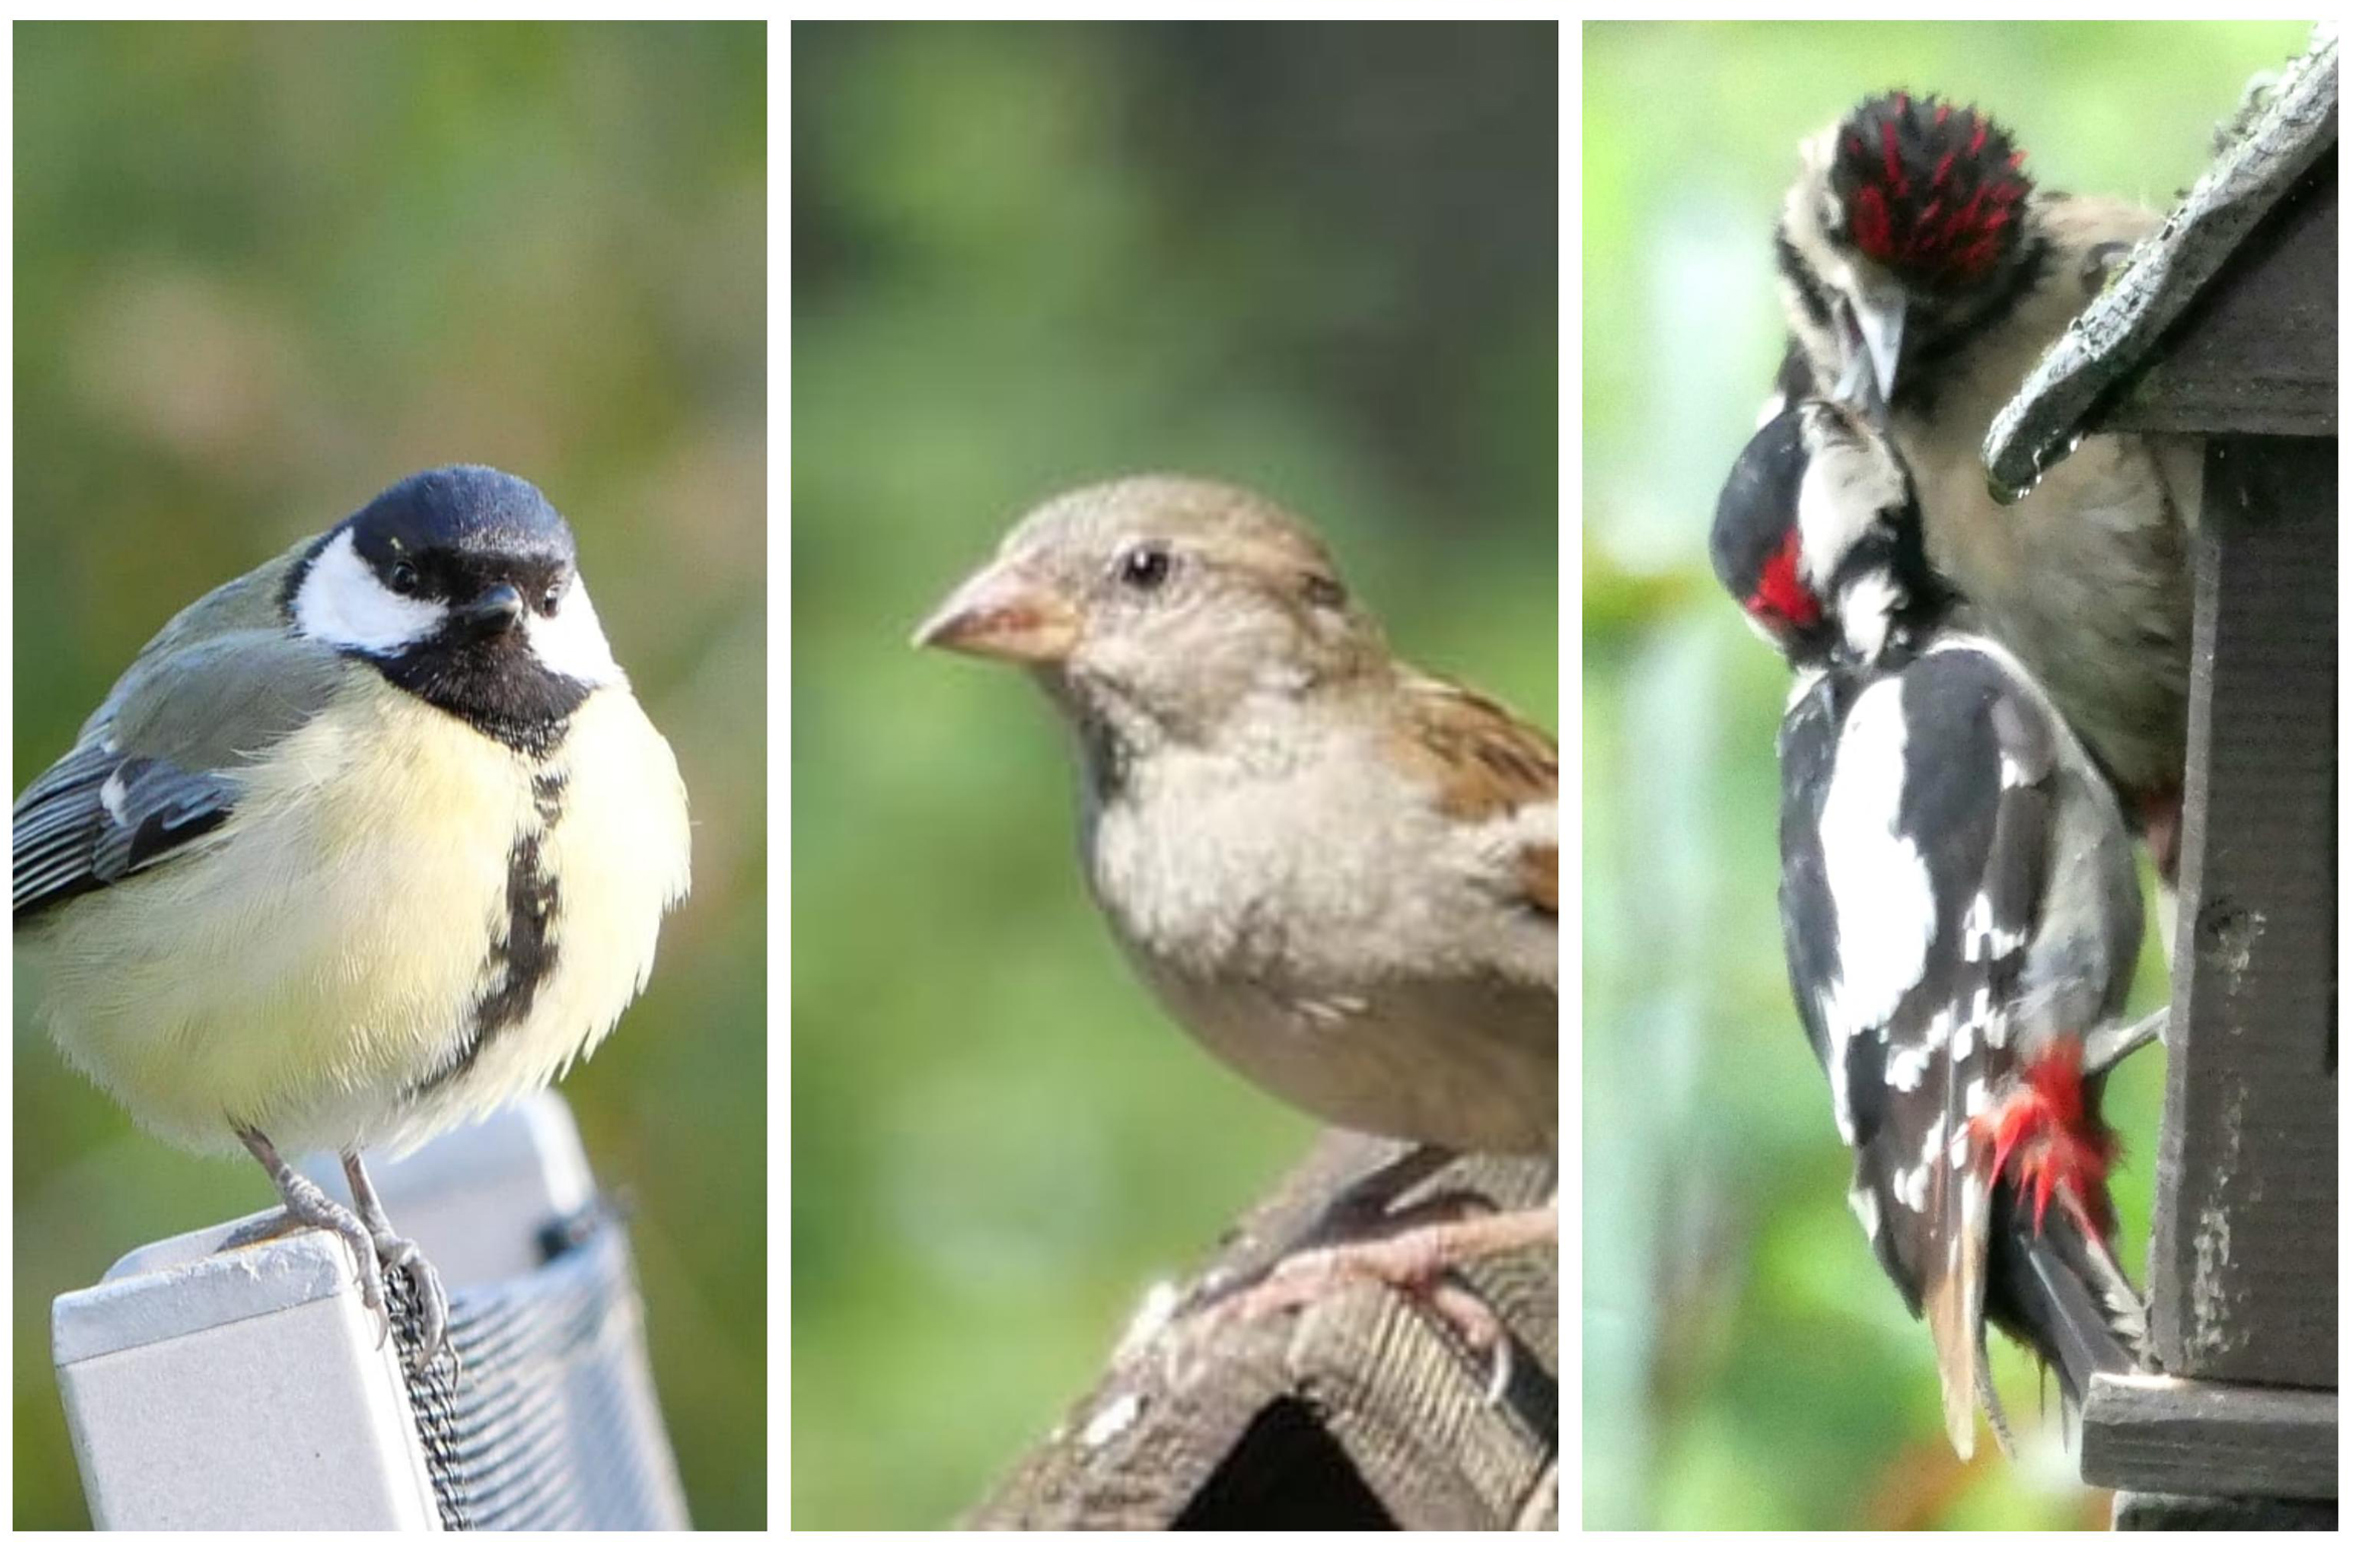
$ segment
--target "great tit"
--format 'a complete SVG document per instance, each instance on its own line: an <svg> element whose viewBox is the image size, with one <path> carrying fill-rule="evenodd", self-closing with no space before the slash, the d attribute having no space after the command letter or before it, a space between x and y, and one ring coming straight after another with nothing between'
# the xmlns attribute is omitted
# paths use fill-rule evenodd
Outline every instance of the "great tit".
<svg viewBox="0 0 2362 1555"><path fill-rule="evenodd" d="M267 1168L292 1220L340 1234L354 1253L365 1303L384 1320L384 1271L406 1267L420 1298L427 1364L443 1346L448 1307L419 1248L394 1233L361 1163L364 1148L397 1155L550 1082L610 1030L650 976L661 916L688 893L690 858L686 795L671 749L643 712L612 655L580 575L570 526L532 484L488 467L454 466L405 478L339 524L187 606L150 641L82 728L74 748L18 795L12 815L15 942L42 973L45 1016L64 1055L158 1137L200 1153L250 1152ZM293 1170L281 1151L339 1154L358 1215Z"/></svg>

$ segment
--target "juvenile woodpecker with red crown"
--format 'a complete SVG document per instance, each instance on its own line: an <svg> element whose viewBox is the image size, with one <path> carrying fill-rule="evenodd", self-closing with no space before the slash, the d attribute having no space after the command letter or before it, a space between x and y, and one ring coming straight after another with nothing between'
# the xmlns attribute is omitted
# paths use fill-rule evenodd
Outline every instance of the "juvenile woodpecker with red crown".
<svg viewBox="0 0 2362 1555"><path fill-rule="evenodd" d="M1889 443L1851 407L1806 399L1770 421L1744 450L1721 496L1710 543L1717 575L1796 672L1778 743L1782 785L1780 902L1794 1002L1832 1090L1837 1131L1856 1154L1851 1200L1884 1270L1934 1335L1949 1438L1964 1459L1973 1453L1978 1401L2006 1450L2011 1439L1986 1364L1986 1321L2033 1348L2064 1380L2129 1366L2146 1351L2143 1304L2111 1252L2114 1219L2104 1179L2117 1147L2098 1110L2103 1077L2091 1059L2112 1048L2144 929L2132 842L2106 780L2049 697L2010 650L1972 629L1961 596L1929 562L1912 476Z"/></svg>
<svg viewBox="0 0 2362 1555"><path fill-rule="evenodd" d="M1841 121L1803 143L1801 168L1783 203L1774 247L1791 340L1780 383L1783 400L1815 393L1860 405L1879 421L1915 477L1930 557L1965 598L1978 624L2030 670L2092 753L2134 825L2144 833L2169 889L2177 871L2191 625L2187 530L2197 515L2200 448L2193 439L2094 434L2023 495L1993 492L1980 453L1991 420L2159 216L2132 204L2035 188L2012 136L1979 109L1893 91L1867 99Z"/></svg>

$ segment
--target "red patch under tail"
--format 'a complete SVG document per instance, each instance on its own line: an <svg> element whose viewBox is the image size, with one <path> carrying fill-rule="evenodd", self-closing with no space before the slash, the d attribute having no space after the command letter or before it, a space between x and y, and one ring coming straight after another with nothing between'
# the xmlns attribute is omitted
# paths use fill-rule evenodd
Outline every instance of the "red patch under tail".
<svg viewBox="0 0 2362 1555"><path fill-rule="evenodd" d="M2113 1209L2105 1187L2106 1174L2120 1152L2117 1137L2087 1104L2081 1037L2065 1036L2051 1042L2024 1073L2017 1088L1969 1125L1972 1140L1991 1151L1991 1174L1996 1185L2005 1174L2015 1183L2021 1203L2030 1196L2038 1229L2053 1198L2063 1204L2085 1234L2102 1241L2114 1233Z"/></svg>

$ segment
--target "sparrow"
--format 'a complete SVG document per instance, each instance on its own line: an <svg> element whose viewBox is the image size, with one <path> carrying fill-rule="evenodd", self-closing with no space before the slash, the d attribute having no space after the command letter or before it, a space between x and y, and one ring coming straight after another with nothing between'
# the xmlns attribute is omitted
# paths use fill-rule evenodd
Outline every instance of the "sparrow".
<svg viewBox="0 0 2362 1555"><path fill-rule="evenodd" d="M1557 1140L1557 774L1555 740L1482 695L1400 663L1312 530L1273 502L1233 485L1176 475L1139 475L1070 491L1035 508L915 632L915 644L1009 662L1031 673L1071 729L1080 772L1080 849L1089 888L1126 958L1173 1019L1216 1057L1276 1097L1329 1124L1421 1145L1389 1171L1383 1199L1458 1152L1553 1154ZM1555 1206L1408 1225L1298 1250L1264 1275L1257 1308L1293 1304L1340 1280L1365 1275L1431 1294L1452 1261L1556 1237ZM1436 1301L1468 1333L1484 1332L1467 1306Z"/></svg>

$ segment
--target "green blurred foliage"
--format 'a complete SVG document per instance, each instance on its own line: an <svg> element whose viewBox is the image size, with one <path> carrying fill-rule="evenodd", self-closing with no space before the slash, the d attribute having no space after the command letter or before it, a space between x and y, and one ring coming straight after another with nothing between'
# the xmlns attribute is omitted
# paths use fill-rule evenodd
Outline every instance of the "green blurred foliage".
<svg viewBox="0 0 2362 1555"><path fill-rule="evenodd" d="M1583 29L1583 1189L1584 1523L1592 1527L2054 1526L2103 1523L2105 1497L2081 1489L2050 1423L2037 1421L2035 1369L2012 1345L1996 1344L1997 1377L2020 1428L2021 1460L1956 1463L1943 1436L1928 1341L1877 1270L1843 1198L1849 1165L1788 999L1776 911L1776 729L1785 673L1728 605L1705 566L1704 536L1719 485L1768 392L1782 337L1768 238L1800 142L1871 92L1903 86L1976 102L2013 129L2038 182L2171 204L2209 159L2211 134L2254 72L2276 67L2305 43L2305 23L1907 25L1902 24L1590 24ZM2115 1183L2134 1277L2145 1267L2162 1060L2155 1051L2127 1065L2108 1098L2128 1150ZM2143 1013L2166 998L2154 944L2131 1006Z"/></svg>
<svg viewBox="0 0 2362 1555"><path fill-rule="evenodd" d="M142 642L182 603L334 521L410 470L459 460L491 463L533 479L570 518L611 639L683 767L695 823L695 896L666 926L653 985L599 1052L565 1084L603 1184L629 1199L658 1390L697 1522L711 1528L765 1522L764 598L766 69L762 26L72 25L15 28L15 781L20 786L56 756ZM85 1518L48 1361L48 1304L135 1244L266 1207L272 1195L250 1163L190 1160L136 1133L108 1100L58 1061L19 988L15 1070L16 1526L76 1525Z"/></svg>
<svg viewBox="0 0 2362 1555"><path fill-rule="evenodd" d="M1549 26L799 25L794 29L793 1520L798 1527L934 1525L954 1519L1087 1388L1151 1279L1180 1270L1309 1142L1315 1128L1199 1053L1132 981L1085 896L1073 854L1069 756L1046 703L1018 674L909 650L907 632L1030 503L1070 485L1144 468L1217 474L1270 492L1316 522L1405 655L1556 722L1556 42Z"/></svg>

